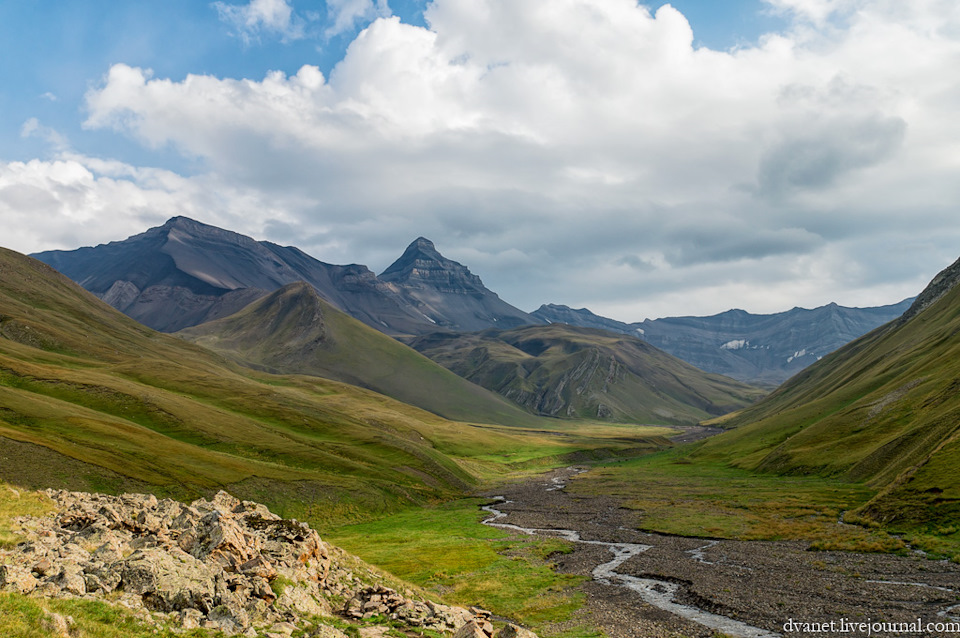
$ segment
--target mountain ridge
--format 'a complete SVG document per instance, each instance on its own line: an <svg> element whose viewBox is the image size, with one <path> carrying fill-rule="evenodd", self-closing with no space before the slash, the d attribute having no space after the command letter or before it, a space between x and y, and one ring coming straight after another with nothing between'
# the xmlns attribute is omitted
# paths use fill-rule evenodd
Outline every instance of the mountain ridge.
<svg viewBox="0 0 960 638"><path fill-rule="evenodd" d="M31 255L60 271L124 313L153 328L169 333L232 314L260 297L287 284L302 280L310 284L332 305L372 327L394 336L428 333L440 327L453 330L493 327L501 317L510 324L540 321L504 302L483 286L479 278L463 265L443 257L427 239L416 240L405 253L414 250L419 240L429 245L430 253L422 260L434 277L417 277L409 286L401 275L383 280L363 264L334 265L323 262L292 246L281 246L179 216L124 240L68 251L47 251ZM468 287L436 286L435 282L468 283Z"/></svg>
<svg viewBox="0 0 960 638"><path fill-rule="evenodd" d="M506 330L490 330L464 334L435 333L410 340L411 346L447 368L544 416L595 419L619 422L689 424L747 405L762 394L760 390L729 378L705 373L637 338L595 329L554 324L543 326L523 326Z"/></svg>
<svg viewBox="0 0 960 638"><path fill-rule="evenodd" d="M902 315L913 300L908 299L895 304L871 308L849 308L833 303L813 309L795 308L780 313L756 315L740 309L733 309L706 317L683 316L646 320L629 324L599 316L586 309L576 309L554 304L545 304L531 314L543 320L604 329L641 338L655 346L706 371L727 376L753 384L774 387L825 355L877 327Z"/></svg>
<svg viewBox="0 0 960 638"><path fill-rule="evenodd" d="M215 351L244 365L279 374L308 374L367 388L450 419L462 421L490 421L502 424L531 425L535 418L493 393L463 379L396 340L375 330L331 306L307 282L296 282L282 287L230 316L179 331L176 335Z"/></svg>

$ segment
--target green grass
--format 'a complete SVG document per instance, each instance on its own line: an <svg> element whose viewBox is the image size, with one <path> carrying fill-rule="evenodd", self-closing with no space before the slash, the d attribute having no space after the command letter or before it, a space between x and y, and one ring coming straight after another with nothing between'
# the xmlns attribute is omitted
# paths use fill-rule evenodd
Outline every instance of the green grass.
<svg viewBox="0 0 960 638"><path fill-rule="evenodd" d="M619 498L624 506L636 512L636 527L648 531L693 536L748 540L807 540L820 549L838 549L862 551L897 551L904 547L903 542L880 529L838 524L840 513L855 509L870 500L875 491L863 485L814 476L778 476L747 471L720 463L691 458L689 448L666 451L612 465L601 466L573 481L567 490L576 494L605 495Z"/></svg>
<svg viewBox="0 0 960 638"><path fill-rule="evenodd" d="M562 540L512 536L500 530L479 524L486 515L479 511L480 499L464 499L429 508L397 514L373 522L327 529L324 538L362 558L455 604L479 606L522 623L538 627L568 619L583 603L581 595L572 590L583 579L575 576L556 574L546 562L553 553L570 551L569 544Z"/></svg>
<svg viewBox="0 0 960 638"><path fill-rule="evenodd" d="M48 619L52 613L73 617L74 626L84 638L174 638L178 636L190 638L213 638L218 633L199 629L178 633L168 625L157 628L138 619L129 611L97 601L40 599L9 593L0 593L0 635L19 638L53 638L60 635L54 632Z"/></svg>
<svg viewBox="0 0 960 638"><path fill-rule="evenodd" d="M21 516L41 516L53 511L53 503L44 495L37 492L17 489L0 481L0 549L11 548L20 541L19 526L14 519Z"/></svg>

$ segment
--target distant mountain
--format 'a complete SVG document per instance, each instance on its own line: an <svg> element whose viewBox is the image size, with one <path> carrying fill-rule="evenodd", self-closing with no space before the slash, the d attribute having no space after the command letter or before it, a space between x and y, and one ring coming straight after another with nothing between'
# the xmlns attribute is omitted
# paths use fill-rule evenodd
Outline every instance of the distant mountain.
<svg viewBox="0 0 960 638"><path fill-rule="evenodd" d="M736 429L704 443L697 455L726 458L735 465L762 471L791 474L817 474L866 483L880 492L858 514L879 521L924 526L954 525L960 516L960 297L960 259L937 276L900 319L887 324L837 350L792 378L765 400L719 421L720 426Z"/></svg>
<svg viewBox="0 0 960 638"><path fill-rule="evenodd" d="M550 304L542 306L531 314L544 321L603 329L639 337L661 349L706 371L725 375L748 383L770 387L778 385L804 368L852 340L900 316L912 303L911 298L897 304L871 308L849 308L831 304L811 310L796 308L785 312L767 315L756 315L740 310L733 310L707 317L671 317L628 324L596 315L588 310Z"/></svg>
<svg viewBox="0 0 960 638"><path fill-rule="evenodd" d="M547 326L526 326L504 331L489 330L471 334L434 333L411 340L412 347L465 378L497 392L539 414L548 416L598 419L621 422L676 424L691 423L743 407L761 396L762 391L726 377L705 373L637 338L598 330L556 324Z"/></svg>
<svg viewBox="0 0 960 638"><path fill-rule="evenodd" d="M508 304L484 286L480 279L466 267L441 255L430 240L420 237L408 246L402 255L379 276L380 280L397 287L406 300L438 327L463 332L482 330L494 326L501 329L545 322Z"/></svg>
<svg viewBox="0 0 960 638"><path fill-rule="evenodd" d="M498 326L501 319L513 326L518 319L539 322L500 300L462 265L443 258L427 240L417 240L388 272L384 281L363 265L333 265L319 261L294 247L284 247L176 216L162 225L122 241L70 251L48 251L32 255L63 273L117 309L154 329L170 332L232 314L254 300L291 282L306 281L330 304L371 326L391 335L416 335L444 328L459 330Z"/></svg>
<svg viewBox="0 0 960 638"><path fill-rule="evenodd" d="M233 315L179 331L177 335L227 356L243 364L274 373L294 373L315 375L367 388L451 419L506 424L532 424L531 416L503 398L460 377L403 344L342 313L323 300L309 284L298 282L284 286Z"/></svg>

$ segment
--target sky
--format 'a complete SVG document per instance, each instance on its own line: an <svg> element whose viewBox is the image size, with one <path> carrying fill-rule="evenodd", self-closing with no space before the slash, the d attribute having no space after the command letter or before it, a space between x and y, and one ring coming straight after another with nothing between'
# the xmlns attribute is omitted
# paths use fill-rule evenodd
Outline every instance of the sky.
<svg viewBox="0 0 960 638"><path fill-rule="evenodd" d="M301 249L328 263L361 263L380 273L418 236L429 237L443 254L466 265L505 300L529 312L543 303L567 304L627 322L666 316L714 314L732 308L769 313L836 302L848 306L884 305L912 296L960 254L960 4L953 0L684 0L644 3L629 0L184 0L26 0L0 4L0 245L22 252L74 248L122 239L179 215Z"/></svg>

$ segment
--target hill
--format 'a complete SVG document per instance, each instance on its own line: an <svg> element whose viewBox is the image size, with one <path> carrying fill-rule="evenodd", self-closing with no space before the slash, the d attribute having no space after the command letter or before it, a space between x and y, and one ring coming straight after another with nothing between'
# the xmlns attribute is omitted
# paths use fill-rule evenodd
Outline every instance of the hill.
<svg viewBox="0 0 960 638"><path fill-rule="evenodd" d="M627 422L672 424L691 423L743 407L762 395L761 391L732 379L705 373L653 347L640 339L597 330L555 324L547 326L526 326L504 331L491 330L469 334L436 333L411 340L411 346L447 368L542 415Z"/></svg>
<svg viewBox="0 0 960 638"><path fill-rule="evenodd" d="M298 282L283 287L231 316L183 330L178 335L247 365L270 372L308 374L336 380L367 388L452 419L516 425L534 423L535 419L499 396L456 375L405 345L340 312L322 299L309 284Z"/></svg>
<svg viewBox="0 0 960 638"><path fill-rule="evenodd" d="M795 308L789 311L766 315L752 314L742 310L732 310L706 317L669 317L628 324L596 315L588 310L552 304L542 306L531 314L546 322L604 329L638 337L667 352L705 371L724 375L752 384L772 388L841 346L898 317L910 306L912 298L896 304L870 308L850 308L832 304L812 309Z"/></svg>
<svg viewBox="0 0 960 638"><path fill-rule="evenodd" d="M879 522L925 525L957 520L960 510L960 341L960 260L939 274L902 317L856 340L803 371L763 401L716 422L734 430L704 443L697 456L726 459L741 468L785 474L815 474L863 482L880 491L859 513Z"/></svg>
<svg viewBox="0 0 960 638"><path fill-rule="evenodd" d="M458 495L483 476L499 471L500 459L558 459L582 449L656 447L667 443L662 438L616 432L614 439L453 422L373 392L331 380L296 375L278 376L243 368L199 346L150 329L126 317L41 262L8 250L0 250L0 478L22 486L80 489L111 492L138 491L187 499L226 488L240 497L261 500L287 514L314 520L343 520Z"/></svg>

